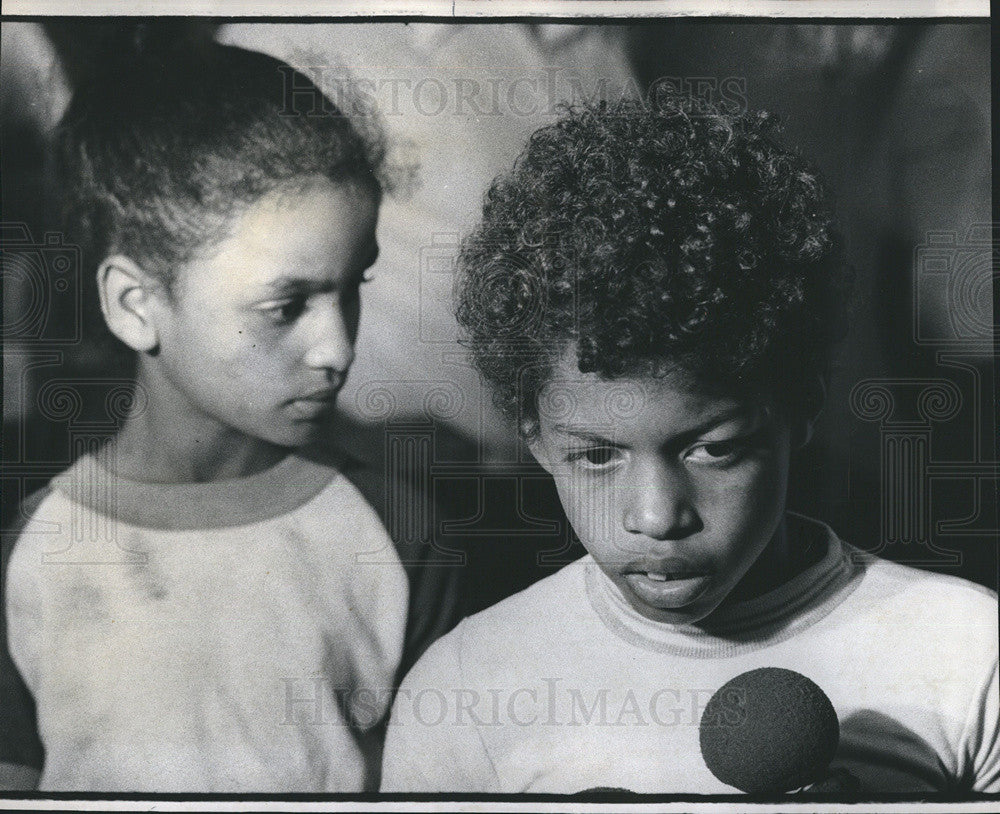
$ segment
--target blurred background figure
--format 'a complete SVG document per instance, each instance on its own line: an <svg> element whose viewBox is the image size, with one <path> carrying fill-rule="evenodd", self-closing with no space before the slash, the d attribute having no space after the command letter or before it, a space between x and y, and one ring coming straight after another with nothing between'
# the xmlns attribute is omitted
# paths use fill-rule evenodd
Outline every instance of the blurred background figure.
<svg viewBox="0 0 1000 814"><path fill-rule="evenodd" d="M681 94L696 112L700 102L771 110L785 120L788 140L819 166L833 191L856 280L854 315L815 440L801 455L789 507L829 522L846 540L890 558L963 576L994 588L997 563L992 361L989 23L816 25L676 20L635 26L607 25L370 23L258 24L172 23L178 37L209 37L274 54L310 74L354 117L380 119L391 140L400 194L385 200L379 230L381 254L364 297L358 360L341 398L340 439L365 468L358 481L397 542L432 541L443 567L461 571L463 587L448 599L455 618L490 605L581 554L557 505L554 489L494 411L456 340L450 289L458 239L476 222L489 181L513 162L531 132L556 117L558 102L658 92ZM57 291L53 275L58 256L58 195L48 180L45 159L48 138L67 100L78 65L87 63L109 22L3 23L1 125L3 129L4 419L3 521L11 523L18 500L68 464L81 437L113 433L116 419L105 394L128 376L100 324L85 268ZM78 399L55 398L65 382L78 390Z"/></svg>

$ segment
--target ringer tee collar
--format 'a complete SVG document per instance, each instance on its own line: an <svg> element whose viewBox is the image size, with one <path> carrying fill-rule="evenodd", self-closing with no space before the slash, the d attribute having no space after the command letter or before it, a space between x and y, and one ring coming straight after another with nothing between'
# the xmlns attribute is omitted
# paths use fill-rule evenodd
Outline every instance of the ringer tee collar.
<svg viewBox="0 0 1000 814"><path fill-rule="evenodd" d="M248 525L285 514L305 504L322 491L338 474L332 456L291 452L272 467L245 477L195 483L152 483L126 479L113 472L101 452L85 454L67 470L52 479L52 487L69 499L94 511L130 525L150 528L188 530Z"/></svg>
<svg viewBox="0 0 1000 814"><path fill-rule="evenodd" d="M789 529L814 544L824 546L825 552L817 562L774 590L760 596L727 605L712 614L709 622L697 625L670 625L647 619L632 607L618 588L589 555L584 559L586 592L592 607L606 627L618 636L641 648L689 657L715 658L738 655L784 641L826 616L857 586L865 558L855 556L856 551L842 542L826 524L788 512Z"/></svg>

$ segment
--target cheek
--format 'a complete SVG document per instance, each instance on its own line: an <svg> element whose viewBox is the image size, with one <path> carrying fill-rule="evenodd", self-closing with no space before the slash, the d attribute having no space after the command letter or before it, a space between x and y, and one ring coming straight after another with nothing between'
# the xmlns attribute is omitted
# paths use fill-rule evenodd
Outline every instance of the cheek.
<svg viewBox="0 0 1000 814"><path fill-rule="evenodd" d="M280 350L271 339L252 334L246 328L216 322L192 328L188 333L175 337L175 342L180 345L179 365L187 374L204 381L210 389L214 381L225 390L242 389L257 391L265 390L277 379L281 379L280 371L286 363Z"/></svg>
<svg viewBox="0 0 1000 814"><path fill-rule="evenodd" d="M747 466L730 478L718 479L703 493L702 518L710 525L721 531L730 530L737 537L744 535L761 535L768 538L783 514L787 481L787 470L773 461L763 461L751 466Z"/></svg>
<svg viewBox="0 0 1000 814"><path fill-rule="evenodd" d="M616 548L616 535L621 530L616 518L616 487L582 479L578 477L563 477L556 480L557 491L566 514L578 538L591 553L611 551Z"/></svg>

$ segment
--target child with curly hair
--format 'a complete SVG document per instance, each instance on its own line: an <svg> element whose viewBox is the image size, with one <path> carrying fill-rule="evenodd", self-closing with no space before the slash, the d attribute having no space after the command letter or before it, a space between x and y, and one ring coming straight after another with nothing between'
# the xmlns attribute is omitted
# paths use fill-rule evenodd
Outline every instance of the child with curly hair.
<svg viewBox="0 0 1000 814"><path fill-rule="evenodd" d="M842 332L847 277L821 183L814 172L776 140L774 120L765 114L692 113L672 102L583 104L534 134L512 171L496 180L486 198L482 222L462 246L458 313L476 364L539 462L554 478L566 514L588 555L465 622L426 652L396 695L384 760L383 791L573 792L606 787L649 793L733 793L705 765L699 750L699 717L712 692L737 675L762 666L802 672L827 693L840 720L840 740L831 771L849 772L865 791L999 791L996 595L964 581L879 560L841 540L824 524L785 510L792 451L806 443L823 401L832 347Z"/></svg>

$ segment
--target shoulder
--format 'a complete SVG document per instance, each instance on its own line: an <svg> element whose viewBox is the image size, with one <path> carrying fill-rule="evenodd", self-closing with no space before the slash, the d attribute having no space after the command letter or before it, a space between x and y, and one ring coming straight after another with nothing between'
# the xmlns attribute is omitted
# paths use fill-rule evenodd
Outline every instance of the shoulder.
<svg viewBox="0 0 1000 814"><path fill-rule="evenodd" d="M14 517L5 519L3 534L3 601L0 610L0 640L3 644L0 686L5 696L4 707L20 707L24 705L27 691L21 687L22 680L12 659L20 654L19 664L27 669L30 678L31 660L23 658L34 640L45 613L44 608L55 588L46 577L47 555L62 548L63 544L55 535L69 536L68 530L73 519L65 498L51 483L20 501Z"/></svg>
<svg viewBox="0 0 1000 814"><path fill-rule="evenodd" d="M529 628L545 628L563 618L576 616L579 604L586 601L584 570L588 562L592 562L589 557L584 557L564 566L554 573L534 583L527 588L469 617L466 621L470 631L516 626L521 629L530 622Z"/></svg>
<svg viewBox="0 0 1000 814"><path fill-rule="evenodd" d="M525 664L534 664L563 648L567 642L576 640L587 626L584 621L593 614L587 595L584 576L589 557L584 557L565 566L555 573L535 583L524 590L466 619L455 633L461 637L457 644L464 669L468 672L491 676L518 670Z"/></svg>
<svg viewBox="0 0 1000 814"><path fill-rule="evenodd" d="M36 581L27 564L40 558L20 555L24 546L17 545L18 558L13 571L10 567L12 551L50 494L52 488L48 486L33 493L19 503L13 517L4 517L3 540L3 601L0 605L0 786L6 789L34 788L43 762L43 749L38 735L33 698L13 658L9 637L20 630L33 628L39 615Z"/></svg>
<svg viewBox="0 0 1000 814"><path fill-rule="evenodd" d="M311 564L316 574L324 575L328 585L347 590L357 605L371 608L404 604L408 591L406 576L395 548L377 513L345 473L352 465L349 459L330 449L312 450L296 453L308 471L322 474L309 476L323 482L323 486L312 498L283 517L280 523L290 525L303 548L301 553Z"/></svg>
<svg viewBox="0 0 1000 814"><path fill-rule="evenodd" d="M400 521L393 522L393 517L385 509L390 500L389 487L386 481L386 476L334 442L326 440L298 453L317 466L324 466L336 473L321 496L321 506L327 515L331 506L336 507L337 513L347 524L353 526L360 534L377 537L381 540L389 540ZM393 483L391 487L399 510L408 514L417 509L411 499L398 493L398 484ZM400 546L394 542L394 549Z"/></svg>
<svg viewBox="0 0 1000 814"><path fill-rule="evenodd" d="M21 604L25 593L34 580L29 580L24 565L38 558L26 553L26 549L32 547L39 537L33 533L41 521L39 514L42 507L52 494L52 488L50 484L31 494L17 504L15 515L11 518L4 518L2 549L3 575L3 621L7 620L12 608L16 608Z"/></svg>
<svg viewBox="0 0 1000 814"><path fill-rule="evenodd" d="M815 540L823 539L827 548L826 559L847 567L844 573L848 574L852 610L856 613L870 612L887 617L888 608L893 608L893 618L913 620L922 617L932 617L942 623L954 618L966 622L971 618L988 618L995 622L997 615L997 593L987 588L957 576L900 563L880 556L843 540L828 526L820 521L790 512L788 516Z"/></svg>
<svg viewBox="0 0 1000 814"><path fill-rule="evenodd" d="M464 619L451 631L437 640L417 663L421 673L466 672L475 666L518 662L518 654L536 652L558 637L565 627L578 625L583 605L587 603L583 574L583 566L588 557L566 565L555 573L488 608Z"/></svg>
<svg viewBox="0 0 1000 814"><path fill-rule="evenodd" d="M396 693L387 731L383 756L381 792L485 792L498 790L495 764L488 751L480 730L484 709L482 700L492 686L481 683L476 676L466 677L461 652L465 634L463 622L456 629L434 642L408 674Z"/></svg>
<svg viewBox="0 0 1000 814"><path fill-rule="evenodd" d="M303 506L313 512L323 513L325 522L343 523L359 531L369 527L383 528L374 509L355 483L357 473L364 470L363 464L331 444L321 444L296 451L296 477L300 474L323 485L313 499ZM336 510L336 516L329 515L331 504Z"/></svg>
<svg viewBox="0 0 1000 814"><path fill-rule="evenodd" d="M51 482L45 486L31 493L17 504L14 516L9 518L4 518L3 529L3 536L6 550L29 525L36 516L43 503L51 496L54 490Z"/></svg>
<svg viewBox="0 0 1000 814"><path fill-rule="evenodd" d="M997 595L994 591L960 577L894 562L860 550L848 544L843 545L849 557L864 565L867 578L870 582L869 590L883 596L888 600L917 604L917 599L922 600L923 610L938 614L951 612L961 614L982 612L995 614L997 607Z"/></svg>
<svg viewBox="0 0 1000 814"><path fill-rule="evenodd" d="M461 680L463 672L461 651L466 632L465 625L467 620L463 620L453 629L433 642L406 675L401 687L411 692L427 688L455 686L462 686Z"/></svg>
<svg viewBox="0 0 1000 814"><path fill-rule="evenodd" d="M996 592L959 577L909 566L886 560L845 544L845 553L863 567L864 577L852 600L855 613L893 630L892 635L903 638L916 637L926 649L938 651L943 658L950 652L961 654L963 659L978 658L995 659L998 645L998 605Z"/></svg>
<svg viewBox="0 0 1000 814"><path fill-rule="evenodd" d="M66 524L72 520L70 506L66 497L56 486L54 481L32 493L18 503L13 518L4 518L3 533L3 558L5 577L9 580L11 571L27 558L36 559L27 553L27 549L50 548L54 535L66 530Z"/></svg>

